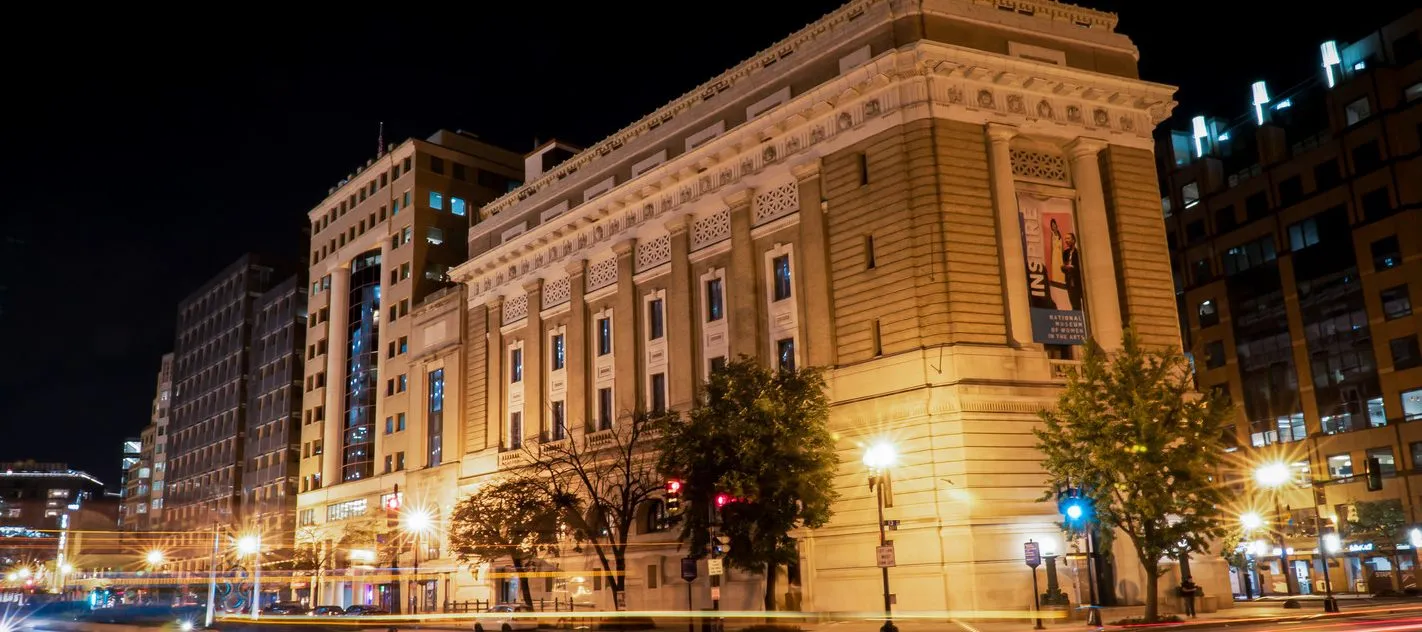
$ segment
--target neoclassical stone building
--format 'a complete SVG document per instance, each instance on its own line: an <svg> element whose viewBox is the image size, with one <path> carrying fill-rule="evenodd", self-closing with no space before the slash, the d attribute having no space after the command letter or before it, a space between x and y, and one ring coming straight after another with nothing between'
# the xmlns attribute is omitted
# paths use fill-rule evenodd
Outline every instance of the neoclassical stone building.
<svg viewBox="0 0 1422 632"><path fill-rule="evenodd" d="M898 449L893 502L897 564L890 572L899 607L912 610L1019 608L1030 602L1030 577L1020 555L1027 539L1060 543L1054 507L1036 502L1045 484L1031 433L1037 410L1052 403L1087 331L1112 346L1130 323L1153 345L1180 345L1150 133L1171 111L1173 89L1137 78L1137 51L1109 14L1038 0L855 0L586 150L550 143L525 158L525 184L480 209L469 232L469 259L449 273L462 286L458 310L446 294L414 310L415 357L422 353L419 330L460 328L462 340L431 343L463 379L445 381L443 436L445 466L427 480L412 470L405 490L446 512L457 498L518 465L541 440L598 441L626 410L688 407L710 368L742 353L772 364L828 368L833 427L840 437L842 497L830 526L800 534L800 563L788 569L781 600L808 610L873 610L881 606L875 509L860 456L871 441L891 441ZM631 608L688 608L673 534L646 524L632 549L627 600ZM438 600L500 598L512 587L486 567L467 569L441 558L424 567L437 574ZM723 609L758 609L761 579L732 571L721 597ZM612 603L577 577L534 581L535 595ZM556 561L559 571L596 569L595 558L579 554ZM691 606L710 606L704 567Z"/></svg>

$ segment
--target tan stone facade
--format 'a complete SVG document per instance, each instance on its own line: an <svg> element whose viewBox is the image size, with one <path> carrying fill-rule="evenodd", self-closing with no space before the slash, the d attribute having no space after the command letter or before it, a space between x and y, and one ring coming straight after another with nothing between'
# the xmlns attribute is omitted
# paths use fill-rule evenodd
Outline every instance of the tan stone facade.
<svg viewBox="0 0 1422 632"><path fill-rule="evenodd" d="M1091 333L1111 345L1133 323L1156 345L1179 345L1164 231L1154 192L1151 131L1170 111L1172 89L1136 79L1134 45L1114 31L1114 16L1049 2L1002 2L865 0L851 3L611 137L529 178L523 186L483 207L469 232L469 259L450 273L461 285L462 314L449 313L443 296L417 315L464 335L430 357L448 366L446 403L459 401L443 468L410 467L401 484L443 512L481 483L519 466L539 442L564 437L594 443L629 410L662 406L684 411L718 359L745 354L769 363L828 368L833 428L840 435L842 499L829 526L800 534L800 563L789 569L779 603L811 610L874 610L879 604L875 511L860 456L869 441L892 440L902 456L893 476L898 565L890 572L899 607L912 610L1021 608L1030 602L1030 576L1020 557L1028 538L1062 545L1054 507L1038 502L1045 480L1031 434L1038 410L1053 403L1074 350L1036 342L1029 303L1029 279L1017 195L1030 195L1071 210L1079 238L1081 293ZM668 532L643 529L630 552L627 601L630 608L709 607L704 569L690 605L676 563L683 554ZM507 599L511 587L494 564L465 568L442 556L421 568L438 580L434 600ZM594 557L580 553L547 563L559 578L535 581L533 594L611 606L611 596L579 572L598 568ZM731 570L721 596L723 609L758 609L763 580ZM339 498L377 496L370 481L329 486L300 500L318 514ZM1123 565L1117 578L1134 587L1144 584ZM426 407L417 388L407 406Z"/></svg>
<svg viewBox="0 0 1422 632"><path fill-rule="evenodd" d="M1171 89L1134 79L1133 46L1103 23L1063 30L1046 12L1075 10L1041 2L1036 17L1003 13L991 4L858 2L832 14L748 64L731 71L486 207L470 233L471 259L453 273L467 286L466 375L467 426L464 486L523 463L523 450L557 434L560 415L574 441L596 440L606 416L664 403L685 410L715 360L745 354L767 362L830 367L833 428L842 436L841 502L829 527L799 534L802 557L778 602L818 610L872 610L879 602L874 505L859 457L870 440L891 439L902 453L889 518L899 520L892 582L900 607L914 610L1008 608L1030 603L1030 577L1019 556L1026 539L1060 542L1054 508L1037 502L1045 480L1031 436L1037 410L1052 403L1073 351L1034 343L1016 195L1023 192L1068 201L1076 213L1091 332L1113 344L1126 323L1136 324L1151 344L1180 345L1149 131L1169 112ZM675 565L682 552L655 532L640 535L629 565L629 608L688 608ZM758 609L761 579L732 571L720 602L725 609ZM452 599L501 598L496 582L454 583ZM572 573L598 568L591 557L554 560L554 568ZM535 595L568 598L560 584L535 582ZM704 578L695 585L693 608L710 605ZM1101 65L1084 69L1076 51L1094 49ZM556 369L549 350L561 342L566 365ZM1139 586L1127 563L1117 577ZM1078 21L1110 18L1083 12ZM589 597L610 607L610 594Z"/></svg>

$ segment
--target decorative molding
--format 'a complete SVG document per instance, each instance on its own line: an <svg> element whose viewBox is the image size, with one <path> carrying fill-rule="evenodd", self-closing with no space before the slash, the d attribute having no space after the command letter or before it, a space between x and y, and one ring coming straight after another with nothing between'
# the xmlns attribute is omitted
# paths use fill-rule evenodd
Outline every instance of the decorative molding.
<svg viewBox="0 0 1422 632"><path fill-rule="evenodd" d="M503 314L502 323L505 325L522 320L527 317L528 309L528 294L520 294L507 298L503 305Z"/></svg>
<svg viewBox="0 0 1422 632"><path fill-rule="evenodd" d="M644 271L671 261L671 254L670 235L666 234L649 240L642 240L637 244L634 271L639 272Z"/></svg>
<svg viewBox="0 0 1422 632"><path fill-rule="evenodd" d="M691 250L697 250L730 238L730 214L729 209L722 209L703 217L696 219L693 223L691 233Z"/></svg>
<svg viewBox="0 0 1422 632"><path fill-rule="evenodd" d="M587 266L585 292L592 292L616 283L618 272L618 257L610 257Z"/></svg>
<svg viewBox="0 0 1422 632"><path fill-rule="evenodd" d="M753 225L758 226L795 212L799 210L798 182L793 180L780 186L766 190L756 195L754 205Z"/></svg>
<svg viewBox="0 0 1422 632"><path fill-rule="evenodd" d="M547 309L570 301L570 281L569 277L563 277L552 281L548 281L544 287L542 301L542 308Z"/></svg>
<svg viewBox="0 0 1422 632"><path fill-rule="evenodd" d="M1066 159L1063 155L1046 151L1012 148L1010 151L1012 170L1015 177L1052 183L1070 184L1070 179L1067 170Z"/></svg>

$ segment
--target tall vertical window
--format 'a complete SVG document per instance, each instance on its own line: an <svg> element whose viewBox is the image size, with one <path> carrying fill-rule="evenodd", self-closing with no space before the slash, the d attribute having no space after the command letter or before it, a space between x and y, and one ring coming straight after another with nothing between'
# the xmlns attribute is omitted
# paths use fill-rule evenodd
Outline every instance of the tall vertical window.
<svg viewBox="0 0 1422 632"><path fill-rule="evenodd" d="M429 196L429 205L432 209L441 210L444 208L444 199L442 193L435 191L430 191Z"/></svg>
<svg viewBox="0 0 1422 632"><path fill-rule="evenodd" d="M523 365L522 348L515 348L510 351L509 373L510 379L510 383L518 383L522 381L523 373Z"/></svg>
<svg viewBox="0 0 1422 632"><path fill-rule="evenodd" d="M509 418L509 440L508 449L517 449L521 447L522 441L522 412L511 412Z"/></svg>
<svg viewBox="0 0 1422 632"><path fill-rule="evenodd" d="M342 481L361 480L374 474L374 419L378 380L378 327L382 276L380 252L376 250L359 255L352 261L348 296L347 359L344 400L345 410L341 444Z"/></svg>
<svg viewBox="0 0 1422 632"><path fill-rule="evenodd" d="M874 319L871 323L871 344L873 357L883 356L881 328L881 324L879 319Z"/></svg>
<svg viewBox="0 0 1422 632"><path fill-rule="evenodd" d="M566 422L566 415L565 402L561 400L554 401L550 404L551 430L553 440L561 440L567 437Z"/></svg>
<svg viewBox="0 0 1422 632"><path fill-rule="evenodd" d="M773 259L773 300L778 301L790 298L792 285L791 279L790 256L788 254L778 256Z"/></svg>
<svg viewBox="0 0 1422 632"><path fill-rule="evenodd" d="M877 267L874 239L873 235L866 235L864 243L865 265L865 269L873 269Z"/></svg>
<svg viewBox="0 0 1422 632"><path fill-rule="evenodd" d="M444 389L444 370L440 368L428 373L429 390L428 395L427 433L428 439L427 443L428 465L432 467L442 464L442 441L443 419Z"/></svg>
<svg viewBox="0 0 1422 632"><path fill-rule="evenodd" d="M785 338L777 341L776 346L779 368L783 370L787 370L791 371L795 370L795 347L793 338Z"/></svg>
<svg viewBox="0 0 1422 632"><path fill-rule="evenodd" d="M550 370L561 370L565 368L566 357L565 342L565 335L560 333L552 336L550 340Z"/></svg>
<svg viewBox="0 0 1422 632"><path fill-rule="evenodd" d="M612 353L612 339L611 322L610 317L602 317L597 319L596 323L597 333L597 351L599 356L603 356Z"/></svg>
<svg viewBox="0 0 1422 632"><path fill-rule="evenodd" d="M648 302L648 340L656 340L664 337L664 324L663 299L654 299Z"/></svg>
<svg viewBox="0 0 1422 632"><path fill-rule="evenodd" d="M1351 126L1368 118L1371 116L1371 110L1370 103L1367 97L1363 97L1347 104L1345 108L1345 114L1346 124Z"/></svg>
<svg viewBox="0 0 1422 632"><path fill-rule="evenodd" d="M1416 389L1403 392L1400 395L1404 421L1413 421L1422 420L1422 389Z"/></svg>
<svg viewBox="0 0 1422 632"><path fill-rule="evenodd" d="M612 388L606 387L598 389L598 427L600 431L612 428L613 408Z"/></svg>
<svg viewBox="0 0 1422 632"><path fill-rule="evenodd" d="M706 293L707 321L712 322L721 320L724 316L723 280L719 278L716 278L706 281Z"/></svg>
<svg viewBox="0 0 1422 632"><path fill-rule="evenodd" d="M450 199L450 209L452 214L458 216L464 216L467 214L466 203L464 199L452 196Z"/></svg>
<svg viewBox="0 0 1422 632"><path fill-rule="evenodd" d="M666 410L666 373L656 373L651 376L650 395L650 409L654 412L662 412Z"/></svg>

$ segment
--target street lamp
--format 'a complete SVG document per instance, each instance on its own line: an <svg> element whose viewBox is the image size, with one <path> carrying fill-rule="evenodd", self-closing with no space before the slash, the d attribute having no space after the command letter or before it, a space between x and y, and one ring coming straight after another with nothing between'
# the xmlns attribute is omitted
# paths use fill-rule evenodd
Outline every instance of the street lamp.
<svg viewBox="0 0 1422 632"><path fill-rule="evenodd" d="M261 562L260 555L261 543L259 530L256 534L243 536L237 540L237 551L240 556L253 555L253 574L254 580L253 585L251 611L251 617L254 621L259 618L260 606L260 593L261 589L260 578Z"/></svg>
<svg viewBox="0 0 1422 632"><path fill-rule="evenodd" d="M1275 491L1274 500L1279 522L1277 526L1281 562L1285 575L1286 588L1290 595L1294 594L1291 578L1292 573L1288 566L1288 550L1284 535L1284 519L1279 507L1277 490L1291 480L1292 472L1288 465L1282 462L1272 462L1260 466L1255 472L1255 478L1261 487ZM1328 556L1330 545L1335 545L1337 535L1331 534L1333 542L1325 535L1323 520L1321 514L1317 519L1318 548L1321 561L1326 596L1324 602L1324 612L1340 612L1332 590Z"/></svg>
<svg viewBox="0 0 1422 632"><path fill-rule="evenodd" d="M890 494L891 477L889 470L897 461L897 452L890 443L880 442L869 447L864 454L863 461L869 471L869 484L871 491L876 491L876 507L878 515L878 527L880 539L879 546L881 550L889 547L885 532L884 507L892 501ZM897 632L897 627L893 624L888 569L888 565L882 560L878 563L881 569L885 620L880 632Z"/></svg>
<svg viewBox="0 0 1422 632"><path fill-rule="evenodd" d="M1243 579L1246 599L1253 599L1251 578L1254 570L1254 565L1250 558L1259 548L1252 542L1243 546L1244 563L1241 573ZM1264 523L1262 516L1255 512L1248 512L1240 515L1240 522L1246 537L1262 527Z"/></svg>
<svg viewBox="0 0 1422 632"><path fill-rule="evenodd" d="M1251 532L1260 528L1263 524L1263 519L1258 513L1250 512L1241 515L1240 518L1241 525L1246 532Z"/></svg>
<svg viewBox="0 0 1422 632"><path fill-rule="evenodd" d="M163 562L164 558L162 551L154 549L147 552L145 556L145 560L149 566L154 567L158 566Z"/></svg>
<svg viewBox="0 0 1422 632"><path fill-rule="evenodd" d="M419 579L420 545L422 535L432 527L432 517L429 511L422 508L414 508L405 515L404 529L414 537L414 558L413 575L411 580L410 613L414 614L418 613L423 597L424 580Z"/></svg>

